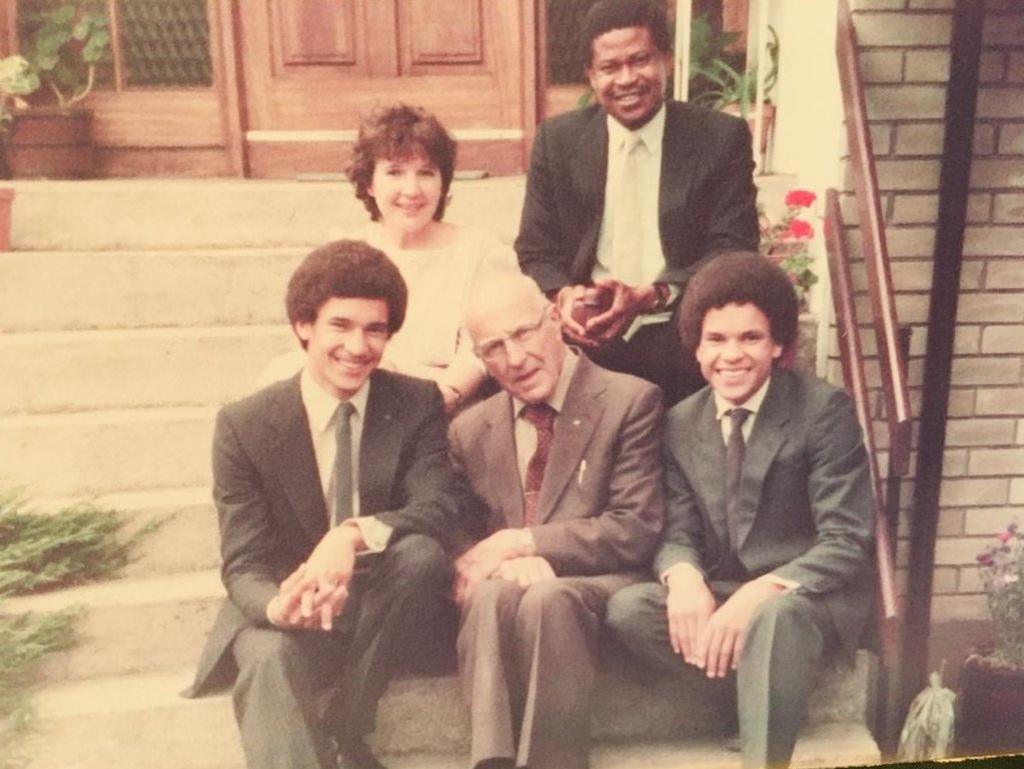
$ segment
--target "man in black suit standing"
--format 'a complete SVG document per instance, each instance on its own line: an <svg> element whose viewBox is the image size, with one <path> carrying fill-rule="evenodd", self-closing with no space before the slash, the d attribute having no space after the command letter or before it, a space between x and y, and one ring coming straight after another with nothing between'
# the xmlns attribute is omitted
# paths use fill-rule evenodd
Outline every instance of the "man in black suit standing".
<svg viewBox="0 0 1024 769"><path fill-rule="evenodd" d="M214 497L220 519L223 579L228 595L207 642L192 691L194 696L233 678L235 711L249 768L379 769L381 765L362 741L373 726L377 702L398 664L417 653L415 644L443 611L452 576L441 542L453 527L456 506L447 451L446 420L440 395L434 384L377 369L387 341L402 326L408 293L400 273L383 253L359 241L336 241L312 252L291 276L286 301L289 319L307 356L301 373L220 410L213 445Z"/></svg>
<svg viewBox="0 0 1024 769"><path fill-rule="evenodd" d="M681 349L671 316L686 280L716 252L757 249L758 231L750 134L743 120L664 98L671 63L669 31L663 3L647 0L599 0L586 15L583 30L588 62L586 72L598 104L542 122L534 143L520 230L515 245L521 267L559 307L565 335L604 367L637 375L661 385L669 406L703 385L699 374ZM598 286L605 300L587 316L572 311L586 301L599 301L585 286Z"/></svg>

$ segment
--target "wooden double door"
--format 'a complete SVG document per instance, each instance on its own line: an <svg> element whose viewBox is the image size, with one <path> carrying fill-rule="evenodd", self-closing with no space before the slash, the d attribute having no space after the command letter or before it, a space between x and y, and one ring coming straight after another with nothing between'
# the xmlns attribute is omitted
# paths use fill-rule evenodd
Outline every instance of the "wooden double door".
<svg viewBox="0 0 1024 769"><path fill-rule="evenodd" d="M243 0L235 7L234 30L239 76L241 131L250 175L262 177L287 177L306 172L329 172L343 169L360 119L375 106L403 102L422 106L437 115L460 142L460 168L484 168L494 173L514 173L524 170L526 145L536 122L536 37L535 0Z"/></svg>

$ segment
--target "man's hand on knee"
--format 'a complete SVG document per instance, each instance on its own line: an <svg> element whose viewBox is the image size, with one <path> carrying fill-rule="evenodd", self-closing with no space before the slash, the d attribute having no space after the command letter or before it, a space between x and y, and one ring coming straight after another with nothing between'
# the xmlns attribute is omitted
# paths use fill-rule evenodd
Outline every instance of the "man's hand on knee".
<svg viewBox="0 0 1024 769"><path fill-rule="evenodd" d="M518 583L521 587L525 588L542 581L556 578L554 570L546 559L538 556L512 558L501 563L495 576L502 579Z"/></svg>
<svg viewBox="0 0 1024 769"><path fill-rule="evenodd" d="M698 666L706 670L708 677L723 677L730 671L738 668L746 633L752 619L763 604L787 591L785 586L766 577L762 577L743 584L712 616L697 642Z"/></svg>
<svg viewBox="0 0 1024 769"><path fill-rule="evenodd" d="M681 655L685 662L703 667L697 656L698 641L715 609L716 603L714 597L699 571L693 568L677 568L669 573L667 580L668 592L666 607L670 642L674 652Z"/></svg>
<svg viewBox="0 0 1024 769"><path fill-rule="evenodd" d="M307 575L305 562L280 584L278 593L269 603L266 610L267 619L274 626L283 629L314 629L320 626L320 618L304 614L302 604L303 598L314 586L312 579Z"/></svg>

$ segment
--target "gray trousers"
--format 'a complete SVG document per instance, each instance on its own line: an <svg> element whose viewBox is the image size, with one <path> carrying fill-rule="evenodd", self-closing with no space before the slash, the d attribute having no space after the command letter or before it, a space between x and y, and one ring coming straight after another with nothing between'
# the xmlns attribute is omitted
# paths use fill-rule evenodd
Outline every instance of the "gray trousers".
<svg viewBox="0 0 1024 769"><path fill-rule="evenodd" d="M360 557L350 587L350 595L332 631L307 630L285 631L273 628L247 628L236 637L232 649L239 671L232 695L248 769L333 769L335 762L332 740L360 739L373 729L377 703L393 673L418 652L425 628L434 628L444 612L451 581L449 561L438 542L423 535L407 535L376 555Z"/></svg>
<svg viewBox="0 0 1024 769"><path fill-rule="evenodd" d="M755 616L748 628L735 680L742 760L745 769L788 766L810 694L824 655L838 646L839 641L827 608L822 601L805 595L788 593L768 601ZM643 660L661 670L684 676L694 671L671 649L666 614L667 589L659 583L648 582L631 586L615 594L609 602L606 621L613 635L627 648ZM731 674L724 681L731 682Z"/></svg>
<svg viewBox="0 0 1024 769"><path fill-rule="evenodd" d="M628 579L615 574L596 577L559 577L524 588L508 580L492 579L479 583L463 613L457 646L462 687L470 708L472 729L470 767L476 767L490 760L503 759L517 767L536 769L586 769L589 764L590 699L597 659L598 634L608 596Z"/></svg>

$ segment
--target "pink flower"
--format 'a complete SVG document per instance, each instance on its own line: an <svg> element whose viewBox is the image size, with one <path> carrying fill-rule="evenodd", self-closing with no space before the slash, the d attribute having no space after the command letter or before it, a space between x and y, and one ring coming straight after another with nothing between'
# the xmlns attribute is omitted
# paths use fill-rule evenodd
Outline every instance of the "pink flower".
<svg viewBox="0 0 1024 769"><path fill-rule="evenodd" d="M998 539L1003 543L1007 543L1013 536L1012 532L1008 531L1004 531L998 535Z"/></svg>
<svg viewBox="0 0 1024 769"><path fill-rule="evenodd" d="M814 232L812 225L805 221L800 219L794 219L790 221L785 237L791 239L809 239L813 236Z"/></svg>
<svg viewBox="0 0 1024 769"><path fill-rule="evenodd" d="M785 205L789 207L809 207L816 201L816 195L812 192L807 190L795 189L788 192L785 198Z"/></svg>

